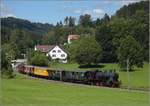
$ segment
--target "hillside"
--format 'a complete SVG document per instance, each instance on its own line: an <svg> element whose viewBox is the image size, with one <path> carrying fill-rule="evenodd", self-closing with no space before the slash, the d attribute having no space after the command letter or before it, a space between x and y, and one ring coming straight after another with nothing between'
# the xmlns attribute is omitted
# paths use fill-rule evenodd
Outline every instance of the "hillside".
<svg viewBox="0 0 150 106"><path fill-rule="evenodd" d="M118 17L127 17L125 18L130 17L131 17L135 15L135 13L136 15L138 11L142 11L146 13L150 12L149 11L149 1L147 0L148 1L143 1L131 4L130 3L127 7L125 4L123 7L121 7L118 11L117 10L115 15Z"/></svg>
<svg viewBox="0 0 150 106"><path fill-rule="evenodd" d="M1 25L2 27L6 27L12 29L19 29L31 32L38 35L42 35L49 31L53 26L53 25L46 23L45 24L39 23L30 22L30 21L22 19L12 17L9 17L5 18L1 18Z"/></svg>

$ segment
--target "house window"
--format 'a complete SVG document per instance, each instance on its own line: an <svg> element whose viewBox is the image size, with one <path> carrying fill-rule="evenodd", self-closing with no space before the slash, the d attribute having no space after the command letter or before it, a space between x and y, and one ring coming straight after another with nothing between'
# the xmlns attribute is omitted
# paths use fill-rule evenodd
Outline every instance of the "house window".
<svg viewBox="0 0 150 106"><path fill-rule="evenodd" d="M54 50L51 52L56 53L56 51Z"/></svg>
<svg viewBox="0 0 150 106"><path fill-rule="evenodd" d="M53 53L52 57L56 57L55 53L54 55Z"/></svg>
<svg viewBox="0 0 150 106"><path fill-rule="evenodd" d="M58 50L58 53L61 53L61 50Z"/></svg>
<svg viewBox="0 0 150 106"><path fill-rule="evenodd" d="M63 54L61 54L61 57L65 57L65 55Z"/></svg>

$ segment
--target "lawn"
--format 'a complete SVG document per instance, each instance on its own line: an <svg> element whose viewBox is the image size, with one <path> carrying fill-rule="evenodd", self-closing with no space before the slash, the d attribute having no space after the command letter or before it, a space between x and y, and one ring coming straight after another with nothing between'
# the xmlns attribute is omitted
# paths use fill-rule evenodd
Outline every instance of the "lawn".
<svg viewBox="0 0 150 106"><path fill-rule="evenodd" d="M17 76L13 79L2 79L2 106L148 106L148 93L140 92L127 91L127 90L114 89L98 87L83 85L71 84L67 83L63 83L51 81L40 79L33 79L29 77L23 75L17 74Z"/></svg>
<svg viewBox="0 0 150 106"><path fill-rule="evenodd" d="M77 68L80 66L77 64L59 64L51 65L51 68L60 69L64 69L72 71L73 70L88 70L103 69L103 70L116 69L116 70L119 74L120 78L119 79L121 80L122 84L123 87L127 87L129 85L130 88L140 89L144 89L148 90L149 88L149 64L147 63L145 63L143 68L135 68L135 71L131 72L130 72L129 76L129 80L130 80L128 84L128 80L126 79L128 79L127 74L126 72L121 71L118 65L119 64L112 63L108 63L110 64L101 64L100 68Z"/></svg>

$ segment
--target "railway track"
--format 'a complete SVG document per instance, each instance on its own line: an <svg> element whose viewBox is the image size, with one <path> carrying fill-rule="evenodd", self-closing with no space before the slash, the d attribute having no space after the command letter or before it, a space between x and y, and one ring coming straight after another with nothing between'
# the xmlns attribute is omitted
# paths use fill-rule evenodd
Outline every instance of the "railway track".
<svg viewBox="0 0 150 106"><path fill-rule="evenodd" d="M41 78L29 76L22 74L21 75L23 76L22 79L26 79L35 80L43 81L47 83L53 83L62 84L62 83L66 85L76 86L87 87L92 88L90 87L97 88L108 89L120 91L126 91L133 92L148 93L150 94L150 88L134 88L132 87L128 89L128 87L126 86L122 86L119 88L113 88L101 86L90 85L77 83L64 82L62 81L50 80ZM16 73L19 74L21 73Z"/></svg>

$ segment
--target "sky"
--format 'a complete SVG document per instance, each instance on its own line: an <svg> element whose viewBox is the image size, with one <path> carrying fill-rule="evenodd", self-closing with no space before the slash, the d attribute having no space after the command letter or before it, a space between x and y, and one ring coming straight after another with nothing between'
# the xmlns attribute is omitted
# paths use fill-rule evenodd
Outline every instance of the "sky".
<svg viewBox="0 0 150 106"><path fill-rule="evenodd" d="M62 21L63 22L65 17L68 16L72 16L76 18L76 20L78 20L80 15L86 14L90 14L91 15L93 20L94 20L97 18L102 18L106 12L109 16L114 15L116 11L117 10L124 5L128 5L130 3L137 2L141 0L1 0L0 6L1 10L1 17L8 17L10 16L19 18L26 19L32 22L37 22L46 23L55 24L60 21Z"/></svg>

